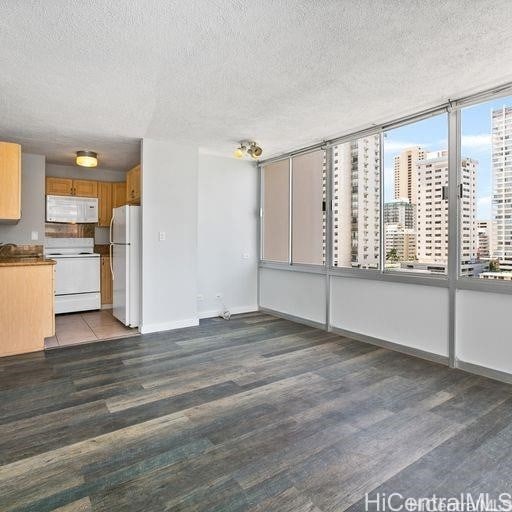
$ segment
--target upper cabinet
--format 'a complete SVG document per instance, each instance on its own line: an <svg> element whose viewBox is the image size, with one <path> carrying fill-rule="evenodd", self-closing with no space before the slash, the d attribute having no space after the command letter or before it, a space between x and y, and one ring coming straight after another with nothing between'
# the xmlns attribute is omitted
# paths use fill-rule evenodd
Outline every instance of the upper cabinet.
<svg viewBox="0 0 512 512"><path fill-rule="evenodd" d="M4 142L0 142L0 220L5 221L18 221L21 217L21 146L17 144Z"/></svg>
<svg viewBox="0 0 512 512"><path fill-rule="evenodd" d="M99 216L98 214L98 226L109 227L112 216L112 212L113 204L112 200L113 194L113 183L107 182L98 182L97 184Z"/></svg>
<svg viewBox="0 0 512 512"><path fill-rule="evenodd" d="M46 177L46 194L49 195L65 195L63 196L73 195L73 181L72 179L52 177Z"/></svg>
<svg viewBox="0 0 512 512"><path fill-rule="evenodd" d="M98 194L97 189L97 182L89 180L75 180L68 178L46 177L46 194L49 195L77 196L82 197L97 197Z"/></svg>
<svg viewBox="0 0 512 512"><path fill-rule="evenodd" d="M141 191L140 182L140 164L135 166L135 167L128 171L126 185L127 185L126 194L126 202L129 204L140 204Z"/></svg>
<svg viewBox="0 0 512 512"><path fill-rule="evenodd" d="M74 191L73 195L81 197L97 197L98 194L97 189L97 181L83 180L73 180Z"/></svg>
<svg viewBox="0 0 512 512"><path fill-rule="evenodd" d="M125 182L117 182L113 183L112 194L112 207L115 208L122 206L126 204L126 198L127 194L126 192L127 188Z"/></svg>

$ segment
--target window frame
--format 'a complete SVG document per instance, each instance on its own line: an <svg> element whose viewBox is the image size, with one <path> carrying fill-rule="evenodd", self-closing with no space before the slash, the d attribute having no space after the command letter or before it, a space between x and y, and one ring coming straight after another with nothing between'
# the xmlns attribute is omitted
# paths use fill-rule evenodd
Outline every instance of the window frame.
<svg viewBox="0 0 512 512"><path fill-rule="evenodd" d="M271 268L316 273L325 273L328 262L328 250L330 237L328 236L329 214L329 199L330 187L328 182L330 173L329 170L330 162L326 147L324 145L313 147L287 154L274 158L258 162L259 200L259 247L258 251L259 257L259 267ZM295 263L293 260L293 157L299 156L315 152L321 150L325 151L326 163L326 255L324 265L303 263ZM289 165L288 184L289 212L288 210L288 262L281 262L263 259L264 235L264 178L263 167L268 164L282 161L287 160Z"/></svg>
<svg viewBox="0 0 512 512"><path fill-rule="evenodd" d="M456 289L494 293L512 294L512 281L488 280L463 276L462 271L460 236L460 217L462 213L462 200L457 196L456 206L457 226L457 254L456 265L454 269L455 274L454 281ZM475 94L452 102L453 113L455 118L457 138L455 142L457 151L457 165L460 165L462 157L461 145L462 131L462 116L461 114L463 109L485 103L512 95L512 86L504 86L493 90ZM460 173L458 173L456 185L458 190L461 183Z"/></svg>
<svg viewBox="0 0 512 512"><path fill-rule="evenodd" d="M460 233L460 217L462 204L458 196L458 189L460 182L459 166L461 159L461 109L466 107L512 95L512 83L465 97L448 101L432 108L385 123L345 135L258 162L260 190L260 201L259 230L260 236L259 267L340 276L450 288L453 297L457 289L496 293L512 294L512 281L492 281L461 276ZM447 274L393 271L385 269L384 195L384 179L383 136L386 131L420 121L441 114L446 114L448 127L448 231L449 235ZM294 156L323 148L326 152L326 256L324 265L296 264L292 262L291 249L288 263L280 263L263 260L261 250L263 207L261 166L279 160L290 159ZM333 168L332 147L344 143L376 134L381 134L380 181L380 269L366 269L332 266L332 219L332 190ZM290 211L292 209L290 188ZM289 220L291 225L291 211Z"/></svg>

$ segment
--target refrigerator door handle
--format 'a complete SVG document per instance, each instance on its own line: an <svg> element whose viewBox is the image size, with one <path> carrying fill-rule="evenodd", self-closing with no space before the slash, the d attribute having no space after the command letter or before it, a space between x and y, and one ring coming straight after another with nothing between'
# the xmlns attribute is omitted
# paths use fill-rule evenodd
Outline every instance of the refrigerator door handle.
<svg viewBox="0 0 512 512"><path fill-rule="evenodd" d="M114 281L113 260L113 225L115 214L115 209L112 210L112 215L110 223L109 232L109 255L110 267L112 278Z"/></svg>
<svg viewBox="0 0 512 512"><path fill-rule="evenodd" d="M109 232L109 241L111 245L113 242L113 225L115 213L115 209L113 209L112 212L112 216L110 221Z"/></svg>
<svg viewBox="0 0 512 512"><path fill-rule="evenodd" d="M110 267L112 278L112 280L114 280L113 261L113 245L111 242L109 245L109 256Z"/></svg>

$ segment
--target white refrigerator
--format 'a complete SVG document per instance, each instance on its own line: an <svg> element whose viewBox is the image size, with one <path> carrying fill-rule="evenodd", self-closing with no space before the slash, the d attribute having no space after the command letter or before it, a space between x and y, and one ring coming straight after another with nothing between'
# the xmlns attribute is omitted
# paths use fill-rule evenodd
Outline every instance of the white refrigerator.
<svg viewBox="0 0 512 512"><path fill-rule="evenodd" d="M110 258L113 281L113 316L129 327L138 327L140 320L140 299L141 287L140 283L141 251L140 206L125 205L114 209L110 227Z"/></svg>

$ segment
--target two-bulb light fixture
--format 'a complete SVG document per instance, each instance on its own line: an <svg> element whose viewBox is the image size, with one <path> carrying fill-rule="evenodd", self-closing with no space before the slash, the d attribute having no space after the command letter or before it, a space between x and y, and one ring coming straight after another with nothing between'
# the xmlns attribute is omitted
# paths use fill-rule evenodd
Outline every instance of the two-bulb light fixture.
<svg viewBox="0 0 512 512"><path fill-rule="evenodd" d="M76 164L79 166L92 168L93 167L97 167L98 163L98 156L96 152L90 151L81 150L76 152Z"/></svg>
<svg viewBox="0 0 512 512"><path fill-rule="evenodd" d="M239 146L234 152L234 157L240 159L247 155L248 155L254 159L258 159L262 154L263 150L257 143L253 141L251 142L241 141Z"/></svg>

